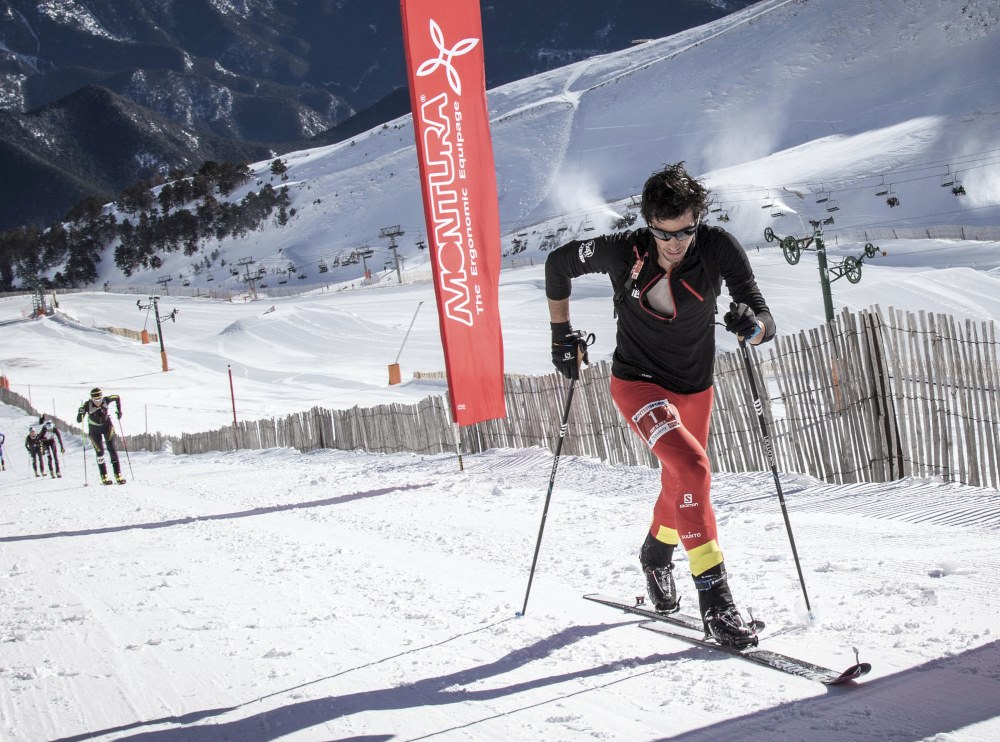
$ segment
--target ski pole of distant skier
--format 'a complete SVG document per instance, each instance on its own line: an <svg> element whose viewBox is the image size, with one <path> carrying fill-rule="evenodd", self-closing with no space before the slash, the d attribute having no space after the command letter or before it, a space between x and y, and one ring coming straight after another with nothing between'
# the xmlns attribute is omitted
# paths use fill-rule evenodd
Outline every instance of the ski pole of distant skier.
<svg viewBox="0 0 1000 742"><path fill-rule="evenodd" d="M746 339L740 338L739 343L745 366L754 408L756 412L764 443L766 455L772 472L783 517L805 603L810 619L814 618L806 588L803 574L779 477L773 448L768 431L761 400L756 382L748 346Z"/></svg>
<svg viewBox="0 0 1000 742"><path fill-rule="evenodd" d="M122 424L119 417L118 422L119 431L122 442L122 447L125 453L126 460L128 464L130 479L134 479L134 476L131 465L126 438Z"/></svg>
<svg viewBox="0 0 1000 742"><path fill-rule="evenodd" d="M81 435L82 449L83 461L84 483L84 487L89 486L88 480L87 469L87 461L86 452L87 448L86 443L87 438L86 434Z"/></svg>
<svg viewBox="0 0 1000 742"><path fill-rule="evenodd" d="M521 616L525 615L534 575L536 568L546 521L563 444L568 430L568 422L577 378L571 378L564 405L559 434L542 515L523 605L522 610L516 615ZM586 347L594 343L594 335L590 334L586 339L581 338L580 342L582 347L578 349L578 362L577 371L579 376L580 365L586 357Z"/></svg>

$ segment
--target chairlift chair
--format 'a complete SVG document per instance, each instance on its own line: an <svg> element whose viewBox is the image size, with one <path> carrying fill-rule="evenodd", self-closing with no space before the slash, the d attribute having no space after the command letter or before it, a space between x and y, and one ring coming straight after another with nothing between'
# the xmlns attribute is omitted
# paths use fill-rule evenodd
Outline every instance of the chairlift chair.
<svg viewBox="0 0 1000 742"><path fill-rule="evenodd" d="M831 195L829 191L822 191L817 194L815 200L817 204L827 203L830 199Z"/></svg>
<svg viewBox="0 0 1000 742"><path fill-rule="evenodd" d="M950 173L950 167L948 172L942 176L940 185L944 188L947 187L952 187L955 183L955 174Z"/></svg>
<svg viewBox="0 0 1000 742"><path fill-rule="evenodd" d="M886 196L889 191L889 186L885 184L884 180L884 176L881 176L882 182L876 186L875 191L875 196L878 197Z"/></svg>
<svg viewBox="0 0 1000 742"><path fill-rule="evenodd" d="M833 212L839 210L839 202L836 200L831 200L827 202L826 208L827 212Z"/></svg>

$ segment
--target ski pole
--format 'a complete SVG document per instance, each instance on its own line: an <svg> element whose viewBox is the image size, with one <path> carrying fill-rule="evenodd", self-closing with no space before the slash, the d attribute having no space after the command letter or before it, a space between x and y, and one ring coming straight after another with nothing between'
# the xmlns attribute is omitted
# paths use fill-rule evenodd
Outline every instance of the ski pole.
<svg viewBox="0 0 1000 742"><path fill-rule="evenodd" d="M577 378L571 378L564 406L556 448L541 520L539 529L522 610L515 615L520 616L525 615L527 605L539 554L542 538L552 494L562 447L568 428L568 422ZM593 344L595 337L592 333L585 339L579 338L583 348L578 350L578 373L580 364L586 357L586 347Z"/></svg>
<svg viewBox="0 0 1000 742"><path fill-rule="evenodd" d="M86 434L81 434L82 442L83 468L85 482L84 487L89 486L87 474L86 453L86 442L87 438Z"/></svg>
<svg viewBox="0 0 1000 742"><path fill-rule="evenodd" d="M811 608L791 526L781 486L772 444L770 439L761 401L755 379L749 351L746 340L740 337L739 344L744 361L754 408L756 412L764 443L765 450L774 480L783 517L805 603L810 619L815 618Z"/></svg>
<svg viewBox="0 0 1000 742"><path fill-rule="evenodd" d="M131 465L127 444L127 442L122 425L118 417L118 424L123 450L124 450L130 473L130 479L134 479L134 474Z"/></svg>

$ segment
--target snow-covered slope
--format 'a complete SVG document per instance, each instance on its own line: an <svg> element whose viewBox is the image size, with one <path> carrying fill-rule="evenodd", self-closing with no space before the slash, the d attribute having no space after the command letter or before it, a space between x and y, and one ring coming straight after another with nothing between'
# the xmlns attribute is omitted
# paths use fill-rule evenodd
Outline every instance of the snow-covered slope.
<svg viewBox="0 0 1000 742"><path fill-rule="evenodd" d="M713 494L736 599L768 623L763 642L835 667L854 662L853 646L876 668L860 687L833 690L636 630L636 620L579 599L591 590L633 596L644 592L637 555L658 483L657 472L567 458L560 463L528 611L518 619L553 458L539 449L465 456L463 472L454 457L276 450L187 457L133 452L125 461L127 486L96 487L92 453L68 438L61 480L32 477L21 443L32 418L0 406L7 467L0 479L0 737L18 741L54 740L607 739L992 742L1000 736L1000 593L995 589L1000 539L997 493L927 480L833 487L787 471L780 476L817 621L807 619L770 473L716 476ZM814 1L761 3L718 24L492 91L505 223L529 233L531 259L545 230L608 219L590 199L626 198L660 162L685 159L712 181L744 243L782 333L816 326L824 319L814 255L793 266L761 239L764 226L799 235L808 218L836 216L829 233L831 261L858 254L863 242L836 239L841 226L997 225L997 166L982 166L997 149L996 8L994 3L890 2L871 4ZM94 327L155 328L132 294L60 294L58 317L24 322L25 298L0 298L0 372L39 409L69 418L94 384L123 395L125 432L205 430L231 422L230 368L239 418L415 399L445 390L441 381L411 381L411 372L443 370L432 287L418 283L363 291L337 290L246 303L163 296L160 311L181 310L162 330L172 371L161 373L158 350ZM228 255L309 264L399 223L414 237L420 213L408 123L397 121L350 144L289 156L299 214L290 231L266 230L225 246ZM996 322L1000 315L1000 254L994 241L876 240L887 253L866 261L861 282L832 284L837 310L879 304ZM550 371L543 273L537 264L503 272L500 293L507 371L538 374ZM614 335L608 282L593 276L574 285L573 323L598 334L591 358L609 358ZM939 183L961 160L968 195L958 198ZM874 196L884 173L903 201L892 210ZM386 366L399 358L405 383L389 387ZM842 208L832 213L815 196L829 189ZM678 580L687 607L694 601L690 580ZM769 197L780 203L781 218L759 207Z"/></svg>
<svg viewBox="0 0 1000 742"><path fill-rule="evenodd" d="M545 234L569 238L591 224L602 230L661 163L682 160L711 183L731 219L726 225L746 244L761 242L764 225L785 232L809 230L808 219L835 216L832 233L844 228L938 224L995 225L1000 217L1000 84L1000 10L992 0L896 0L863 4L842 0L766 0L708 25L491 90L489 98L505 251L516 234L527 231L527 249L520 259L536 257ZM206 243L203 254L167 256L163 267L122 279L109 256L100 267L103 281L149 285L164 274L184 275L195 286L238 287L240 282L218 263L195 276L191 265L218 247L229 264L248 257L269 271L284 271L290 263L307 278L289 278L289 284L358 280L364 267L359 263L321 274L317 268L366 245L377 251L367 265L379 273L391 255L380 228L401 225L400 252L408 269L426 267L427 255L416 243L426 241L410 118L406 116L338 145L283 155L290 167L288 184L298 213L287 228L270 225L244 238ZM960 198L940 186L943 176L958 172L967 193ZM895 209L874 195L881 184L891 184L901 204ZM815 203L820 193L830 193L841 208L834 214ZM785 215L777 218L760 206L775 200ZM267 181L268 162L254 168Z"/></svg>

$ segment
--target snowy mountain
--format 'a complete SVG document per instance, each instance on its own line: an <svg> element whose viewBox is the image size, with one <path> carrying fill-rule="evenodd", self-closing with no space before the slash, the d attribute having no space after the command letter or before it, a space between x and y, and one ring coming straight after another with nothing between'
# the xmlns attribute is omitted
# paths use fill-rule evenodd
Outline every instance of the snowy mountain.
<svg viewBox="0 0 1000 742"><path fill-rule="evenodd" d="M834 218L825 231L832 238L847 230L942 225L980 226L997 224L998 115L1000 96L994 72L1000 65L1000 12L994 3L930 0L869 4L767 0L701 27L496 88L489 95L505 251L512 259L541 258L540 249L593 228L603 229L622 216L647 175L663 163L681 160L711 183L728 226L747 246L761 243L765 225L782 234L809 230L808 220ZM306 276L291 283L354 281L364 276L360 261L321 275L319 265L341 262L361 249L374 248L376 270L392 256L379 229L400 224L399 252L409 269L426 269L425 236L410 117L403 117L339 144L285 155L296 216L289 228L267 227L242 239L206 244L197 261L218 248L229 264L250 257L275 274L291 264ZM163 274L189 277L193 285L236 288L242 284L218 265L191 278L193 260L175 254L158 270L132 276L131 284L149 284ZM101 266L103 280L122 284L109 258ZM956 178L965 194L940 185ZM268 162L254 168L266 179Z"/></svg>
<svg viewBox="0 0 1000 742"><path fill-rule="evenodd" d="M770 472L715 475L713 499L736 600L765 623L761 644L835 668L870 661L873 673L855 686L833 689L637 629L638 619L580 599L584 593L643 594L638 556L660 473L564 456L559 465L527 612L521 610L553 460L546 449L498 450L465 458L278 449L195 456L132 452L123 461L127 485L98 487L92 452L67 435L61 479L34 478L21 442L36 418L0 405L6 470L0 473L0 737L13 740L322 740L341 739L750 740L991 742L1000 736L1000 591L995 590L1000 538L997 492L924 479L834 486L783 469L780 476L815 618L807 616ZM541 243L550 229L563 239L621 216L647 173L665 161L683 159L711 180L729 228L747 245L756 275L782 334L815 327L824 321L814 254L792 266L762 232L809 234L809 220L825 219L831 262L859 254L873 229L881 252L864 264L861 282L832 284L836 309L886 306L1000 321L1000 252L993 241L927 236L929 225L984 235L1000 223L997 153L997 10L992 2L811 2L763 2L714 24L499 88L491 93L506 250L524 231L529 247L506 258L499 295L508 373L550 373ZM412 401L445 391L443 380L411 376L444 369L432 289L417 240L422 229L409 123L402 119L348 143L287 156L298 213L286 231L271 227L221 246L230 264L250 257L269 267L295 260L312 292L250 301L224 268L194 272L181 256L159 272L184 273L192 290L228 284L233 301L182 296L163 294L160 312L180 311L162 326L171 371L161 372L158 349L97 328L155 329L145 304L150 276L136 276L133 293L59 293L57 315L28 321L29 297L0 297L0 374L38 409L68 419L93 385L123 395L125 433L198 431L320 406L338 408ZM359 264L339 267L330 286L313 266L368 242L379 265L389 255L380 228L400 223L407 282L396 287L394 271L362 290ZM614 348L610 285L600 276L574 282L573 323L598 335L590 358L604 361ZM683 556L677 560L684 609L696 601ZM389 387L386 366L400 362L405 383ZM900 206L886 205L883 183L899 194ZM126 284L104 261L102 280ZM941 186L957 173L965 195ZM720 329L720 351L736 347Z"/></svg>
<svg viewBox="0 0 1000 742"><path fill-rule="evenodd" d="M110 0L68 1L3 0L0 4L0 169L18 172L31 191L1 191L0 230L27 224L50 225L86 195L110 199L138 181L166 175L173 169L195 169L207 159L246 162L290 149L339 141L408 111L399 3L381 3L250 0L236 2L192 0ZM488 78L491 87L601 53L627 47L636 37L663 36L713 20L750 3L746 0L686 0L665 13L641 0L555 0L542 6L523 0L506 0L501 7L483 2ZM136 111L132 137L107 137L114 147L80 146L85 130L117 124L121 107ZM72 121L73 97L85 93L105 105L91 108L87 123ZM158 147L164 130L185 132L188 146L179 152ZM80 159L81 148L94 160Z"/></svg>

